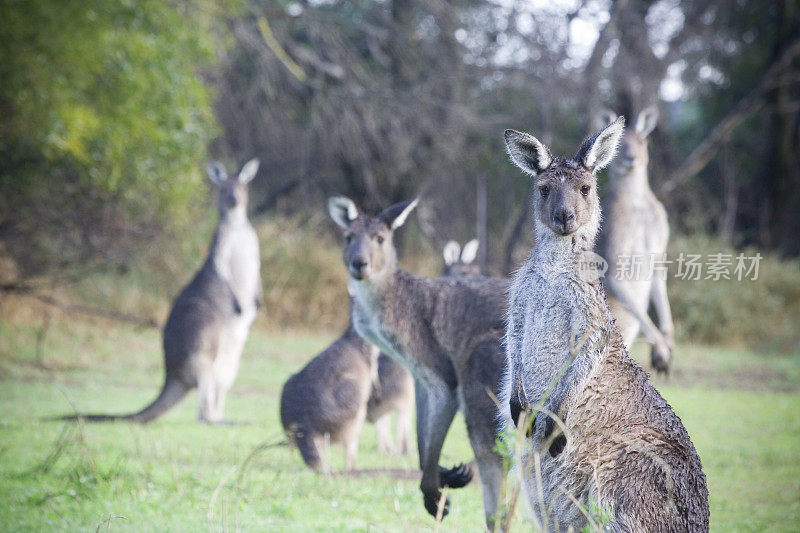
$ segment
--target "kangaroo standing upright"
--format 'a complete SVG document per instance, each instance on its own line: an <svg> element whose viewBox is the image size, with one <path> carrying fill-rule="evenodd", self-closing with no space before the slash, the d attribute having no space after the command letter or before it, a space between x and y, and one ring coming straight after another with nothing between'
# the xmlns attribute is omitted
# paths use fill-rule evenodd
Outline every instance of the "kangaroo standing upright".
<svg viewBox="0 0 800 533"><path fill-rule="evenodd" d="M513 281L507 336L507 369L500 401L507 423L519 423L520 413L532 408L536 414L530 429L530 448L523 454L521 466L530 505L544 529L579 531L587 522L586 509L592 503L613 516L604 531L692 532L709 530L708 490L700 459L680 419L647 379L647 374L631 360L607 305L600 277L585 270L601 220L595 173L612 160L625 125L622 117L585 142L571 160L553 157L548 148L531 135L507 129L504 137L511 160L535 179L534 222L536 245Z"/></svg>
<svg viewBox="0 0 800 533"><path fill-rule="evenodd" d="M626 131L621 140L621 153L609 172L609 188L603 207L605 219L598 241L597 250L609 264L605 282L609 306L626 344L629 348L640 330L652 346L651 359L652 366L659 371L668 371L672 353L674 328L667 294L666 272L656 270L654 262L662 259L667 250L669 227L666 211L649 187L647 167L649 159L647 137L655 127L658 113L656 107L648 107L639 114L634 129ZM659 320L660 330L648 316L648 305L652 302ZM605 118L608 123L617 118L615 114L607 112ZM626 268L631 272L622 272Z"/></svg>
<svg viewBox="0 0 800 533"><path fill-rule="evenodd" d="M376 216L365 215L347 198L337 197L329 199L329 211L334 221L344 229L343 259L349 274L348 288L353 301L352 322L357 332L410 370L415 379L417 414L417 440L422 474L421 489L426 510L436 517L443 485L454 486L449 478L455 470L440 472L438 461L447 431L458 408L463 408L470 440L480 473L487 524L491 524L496 510L502 476L502 459L494 450L498 427L497 408L489 394L497 394L504 361L501 339L505 318L507 281L480 277L458 278L425 278L399 270L393 240L394 231L403 224L416 204L416 200L393 205Z"/></svg>
<svg viewBox="0 0 800 533"><path fill-rule="evenodd" d="M247 185L255 176L260 163L254 158L244 166L238 176L229 178L221 165L215 162L208 165L209 178L219 187L218 204L220 218L205 262L192 280L176 298L163 331L163 342L166 375L163 387L157 398L140 412L126 415L70 415L64 419L83 419L94 422L117 420L148 422L161 415L176 404L195 386L199 391L199 421L217 423L222 422L225 398L238 372L239 361L250 327L262 302L259 247L257 236L247 217Z"/></svg>

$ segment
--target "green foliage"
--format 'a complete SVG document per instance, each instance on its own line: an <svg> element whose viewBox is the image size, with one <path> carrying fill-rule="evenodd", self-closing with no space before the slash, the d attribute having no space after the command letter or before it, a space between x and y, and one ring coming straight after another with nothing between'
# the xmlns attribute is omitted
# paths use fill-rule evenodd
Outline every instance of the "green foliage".
<svg viewBox="0 0 800 533"><path fill-rule="evenodd" d="M214 60L215 40L210 28L211 14L218 12L213 2L35 0L0 2L0 80L0 111L3 125L0 134L0 224L4 226L3 237L12 252L27 260L26 267L40 269L51 255L86 260L84 253L101 250L110 257L120 235L149 239L163 225L188 223L202 194L200 164L205 158L205 147L216 131L210 94L199 77L199 70Z"/></svg>

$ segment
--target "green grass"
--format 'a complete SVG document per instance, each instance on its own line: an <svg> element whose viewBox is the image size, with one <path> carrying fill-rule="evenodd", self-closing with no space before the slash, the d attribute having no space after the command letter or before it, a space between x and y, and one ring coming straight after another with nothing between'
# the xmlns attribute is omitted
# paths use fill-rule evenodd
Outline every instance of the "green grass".
<svg viewBox="0 0 800 533"><path fill-rule="evenodd" d="M0 328L0 531L93 531L102 523L101 530L158 531L238 530L253 531L397 531L431 529L435 523L424 511L415 479L394 479L384 474L359 477L317 476L304 467L297 451L285 446L257 447L283 440L278 418L278 399L284 379L334 338L331 334L254 332L247 345L237 383L229 396L226 416L249 424L211 428L196 422L196 397L194 393L161 419L145 426L122 423L82 425L40 421L41 417L69 413L74 407L82 411L126 412L141 408L155 396L162 381L160 333L106 322L86 321L56 313L44 336L36 312L20 318L4 316ZM798 531L800 521L800 357L763 356L745 351L683 345L677 352L673 376L654 381L684 421L700 453L711 489L712 531ZM481 531L483 521L480 488L473 485L451 493L451 513L441 526L444 531ZM385 457L377 453L373 427L367 426L362 435L358 469L415 469L416 458ZM441 463L451 464L472 458L461 418L456 419L448 438ZM343 467L342 450L332 449L333 468ZM526 530L529 523L519 519L517 530Z"/></svg>

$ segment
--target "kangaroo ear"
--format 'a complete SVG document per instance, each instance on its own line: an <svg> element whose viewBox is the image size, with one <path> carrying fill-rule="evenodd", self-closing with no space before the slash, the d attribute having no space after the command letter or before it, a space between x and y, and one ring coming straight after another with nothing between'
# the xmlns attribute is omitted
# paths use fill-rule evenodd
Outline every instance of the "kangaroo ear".
<svg viewBox="0 0 800 533"><path fill-rule="evenodd" d="M461 255L461 262L465 264L471 264L475 260L479 246L479 242L477 239L473 239L465 244L462 250Z"/></svg>
<svg viewBox="0 0 800 533"><path fill-rule="evenodd" d="M593 130L598 131L604 128L616 120L618 116L615 112L607 108L602 108L595 114L593 122L594 122Z"/></svg>
<svg viewBox="0 0 800 533"><path fill-rule="evenodd" d="M537 139L529 134L509 129L504 134L507 151L513 163L525 172L534 176L548 168L553 161L553 158L548 148Z"/></svg>
<svg viewBox="0 0 800 533"><path fill-rule="evenodd" d="M209 177L214 184L220 185L227 180L227 173L223 165L216 161L214 161L207 164L207 172Z"/></svg>
<svg viewBox="0 0 800 533"><path fill-rule="evenodd" d="M391 206L382 211L378 216L390 229L394 230L403 225L408 216L416 206L419 199L415 197L415 199L398 203Z"/></svg>
<svg viewBox="0 0 800 533"><path fill-rule="evenodd" d="M657 124L659 115L658 108L655 106L649 106L640 112L637 118L635 126L635 131L644 138L648 136L653 131Z"/></svg>
<svg viewBox="0 0 800 533"><path fill-rule="evenodd" d="M239 174L238 179L240 183L245 184L249 183L255 176L258 170L260 163L259 159L255 158L249 161L244 165Z"/></svg>
<svg viewBox="0 0 800 533"><path fill-rule="evenodd" d="M620 115L616 120L599 132L585 141L579 149L573 159L591 172L595 172L605 167L613 160L624 129L625 119Z"/></svg>
<svg viewBox="0 0 800 533"><path fill-rule="evenodd" d="M359 217L358 209L353 201L346 197L340 196L338 197L331 197L328 201L328 210L331 217L340 227L347 229L352 221Z"/></svg>
<svg viewBox="0 0 800 533"><path fill-rule="evenodd" d="M458 261L461 251L460 245L456 241L452 240L447 242L443 249L443 254L445 265L449 266L452 265Z"/></svg>

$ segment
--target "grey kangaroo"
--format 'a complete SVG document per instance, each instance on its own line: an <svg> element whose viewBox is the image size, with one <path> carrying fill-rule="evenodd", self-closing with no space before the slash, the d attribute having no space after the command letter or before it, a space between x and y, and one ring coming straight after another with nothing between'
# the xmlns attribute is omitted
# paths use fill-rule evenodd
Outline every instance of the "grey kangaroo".
<svg viewBox="0 0 800 533"><path fill-rule="evenodd" d="M191 282L181 291L174 303L163 331L163 342L166 375L163 387L157 398L140 412L124 415L104 415L83 414L67 416L63 419L82 419L93 422L120 420L149 422L173 407L195 386L199 391L199 421L211 423L222 423L225 398L237 374L241 354L251 325L262 302L259 247L257 236L247 217L247 185L256 175L260 161L253 159L244 166L238 176L228 177L221 164L215 162L208 165L209 178L219 187L218 200L219 220L206 261Z"/></svg>
<svg viewBox="0 0 800 533"><path fill-rule="evenodd" d="M453 240L447 242L443 250L444 263L443 276L475 276L480 275L480 267L474 261L477 255L479 244L478 239L473 239L465 244L462 250L458 242Z"/></svg>
<svg viewBox="0 0 800 533"><path fill-rule="evenodd" d="M380 452L386 454L408 455L410 451L409 437L412 423L414 403L414 383L411 374L400 364L384 353L380 353L378 358L377 381L371 392L367 405L367 420L375 425L377 436L377 445ZM391 413L397 411L396 430L396 436L394 441L391 437Z"/></svg>
<svg viewBox="0 0 800 533"><path fill-rule="evenodd" d="M361 212L351 200L343 197L329 199L329 211L333 219L344 231L343 260L349 274L348 288L353 300L352 321L356 330L361 336L404 365L414 375L417 412L417 442L422 473L421 489L426 510L436 517L442 486L456 487L464 484L464 469L440 470L438 463L443 442L457 409L462 407L481 479L487 524L491 524L496 510L502 476L502 460L494 449L498 429L497 408L489 393L497 395L504 359L501 341L505 320L507 281L480 277L454 278L424 278L398 269L393 235L417 204L416 200L396 204L373 216ZM448 513L446 502L442 514Z"/></svg>
<svg viewBox="0 0 800 533"><path fill-rule="evenodd" d="M306 464L313 469L329 471L323 452L326 436L331 442L342 444L345 449L345 469L355 468L359 434L365 419L376 426L378 450L382 453L407 455L409 451L409 439L414 403L414 385L412 375L399 363L382 352L375 361L373 346L358 336L350 325L346 332L285 384L281 397L281 418L284 429L292 442L297 445ZM444 248L443 276L478 275L477 267L472 264L477 253L478 241L474 240L465 245L463 251L457 241L449 241ZM391 414L397 410L396 439L391 438ZM365 414L361 404L365 391L371 386Z"/></svg>
<svg viewBox="0 0 800 533"><path fill-rule="evenodd" d="M656 107L648 107L639 114L634 129L626 131L621 140L621 153L610 169L609 189L603 205L605 219L598 241L597 251L608 261L608 271L605 282L609 306L626 344L629 348L640 330L652 346L651 364L658 371L667 372L671 361L674 339L674 329L666 286L666 272L655 270L653 261L661 260L666 252L669 234L669 227L666 211L649 187L647 167L649 158L647 137L656 126L658 115ZM657 328L648 315L648 306L652 303L661 326ZM606 111L602 119L605 125L617 118L613 112ZM619 273L619 267L630 268L630 272ZM639 260L645 264L634 266L633 261ZM637 275L635 268L643 267L641 274ZM620 261L632 261L627 266Z"/></svg>
<svg viewBox="0 0 800 533"><path fill-rule="evenodd" d="M530 135L508 129L504 135L511 160L535 180L534 223L536 246L513 280L507 336L507 370L500 399L506 422L519 424L522 411L535 413L530 431L530 446L520 465L530 504L539 522L546 530L580 530L587 522L585 509L593 499L598 507L613 515L604 531L692 532L709 530L708 488L699 457L680 419L647 379L647 374L630 359L624 342L608 308L600 278L586 270L600 222L600 206L596 188L596 172L612 160L624 127L623 117L585 141L572 159L553 157L547 147Z"/></svg>
<svg viewBox="0 0 800 533"><path fill-rule="evenodd" d="M299 372L291 376L284 386L281 394L280 413L283 427L292 442L298 447L305 463L311 468L326 473L330 471L326 455L326 441L343 445L345 449L345 470L352 470L355 466L360 432L367 415L367 404L373 389L378 383L378 349L361 339L351 326L343 335L321 353L315 357Z"/></svg>

